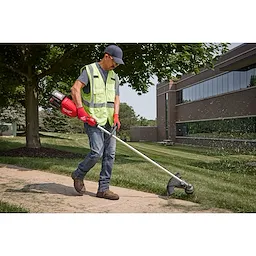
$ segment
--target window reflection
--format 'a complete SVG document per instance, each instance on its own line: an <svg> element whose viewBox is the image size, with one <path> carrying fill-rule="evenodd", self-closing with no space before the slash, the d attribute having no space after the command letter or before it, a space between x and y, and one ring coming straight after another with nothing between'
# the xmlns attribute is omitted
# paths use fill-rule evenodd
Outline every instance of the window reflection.
<svg viewBox="0 0 256 256"><path fill-rule="evenodd" d="M224 74L223 76L222 74L222 87L223 85L222 89L223 94L224 93L228 92L228 74Z"/></svg>
<svg viewBox="0 0 256 256"><path fill-rule="evenodd" d="M222 86L222 76L218 76L217 79L217 94L222 94L223 93Z"/></svg>
<svg viewBox="0 0 256 256"><path fill-rule="evenodd" d="M228 90L229 92L234 90L233 76L233 72L229 72L231 73L228 73Z"/></svg>
<svg viewBox="0 0 256 256"><path fill-rule="evenodd" d="M234 82L233 80L234 84L234 90L238 90L240 87L240 72L236 71L234 71Z"/></svg>
<svg viewBox="0 0 256 256"><path fill-rule="evenodd" d="M244 69L240 71L234 71L226 73L217 77L215 77L197 84L191 86L182 90L177 91L177 104L189 102L209 97L215 96L220 94L229 92L246 88L253 86L256 86L256 68L252 68L248 70Z"/></svg>
<svg viewBox="0 0 256 256"><path fill-rule="evenodd" d="M217 95L217 78L213 78L213 96Z"/></svg>
<svg viewBox="0 0 256 256"><path fill-rule="evenodd" d="M209 97L213 96L213 82L211 78L209 81L208 79L209 87L209 92L208 93Z"/></svg>

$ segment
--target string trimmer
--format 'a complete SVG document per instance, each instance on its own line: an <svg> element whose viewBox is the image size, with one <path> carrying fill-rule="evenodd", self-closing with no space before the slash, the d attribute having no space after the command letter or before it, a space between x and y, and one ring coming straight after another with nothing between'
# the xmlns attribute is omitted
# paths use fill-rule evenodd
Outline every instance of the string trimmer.
<svg viewBox="0 0 256 256"><path fill-rule="evenodd" d="M116 136L99 125L95 126L103 132L111 136L112 136L118 141L142 157L146 160L159 168L167 173L172 177L169 181L167 185L167 195L169 196L174 193L174 189L177 188L181 188L185 190L186 194L193 194L194 190L194 186L190 184L181 179L181 177L179 173L175 175L154 161L133 147ZM56 90L52 92L52 96L50 100L51 105L56 108L60 109L62 113L70 117L74 117L76 115L75 112L76 107L75 106L74 102L63 94Z"/></svg>

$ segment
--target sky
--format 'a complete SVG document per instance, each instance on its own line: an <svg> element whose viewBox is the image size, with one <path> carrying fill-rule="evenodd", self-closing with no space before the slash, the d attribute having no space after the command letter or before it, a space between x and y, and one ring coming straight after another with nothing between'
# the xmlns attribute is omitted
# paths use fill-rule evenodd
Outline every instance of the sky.
<svg viewBox="0 0 256 256"><path fill-rule="evenodd" d="M139 95L130 87L126 84L122 86L120 86L120 99L121 103L126 103L134 109L136 115L139 115L146 118L147 119L151 120L152 119L156 119L156 90L157 78L152 80L155 86L151 86L146 94ZM232 43L229 48L230 49L231 49L237 46L242 43ZM118 74L118 69L117 72Z"/></svg>
<svg viewBox="0 0 256 256"><path fill-rule="evenodd" d="M157 118L156 117L156 91L157 77L156 79L152 79L153 84L155 85L150 86L147 93L140 95L136 94L138 93L126 84L122 86L120 86L120 102L122 103L126 103L134 109L136 115L141 115L139 116L144 117L149 120Z"/></svg>

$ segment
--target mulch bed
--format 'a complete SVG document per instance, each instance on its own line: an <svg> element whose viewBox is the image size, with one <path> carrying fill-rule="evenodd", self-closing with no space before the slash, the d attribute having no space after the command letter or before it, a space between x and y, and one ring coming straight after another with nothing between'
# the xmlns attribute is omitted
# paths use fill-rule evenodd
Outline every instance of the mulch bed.
<svg viewBox="0 0 256 256"><path fill-rule="evenodd" d="M22 147L19 148L17 148L6 151L0 151L0 156L20 157L34 157L53 158L69 158L67 159L74 158L80 158L85 156L81 154L64 151L51 148L47 148L43 147L37 149Z"/></svg>

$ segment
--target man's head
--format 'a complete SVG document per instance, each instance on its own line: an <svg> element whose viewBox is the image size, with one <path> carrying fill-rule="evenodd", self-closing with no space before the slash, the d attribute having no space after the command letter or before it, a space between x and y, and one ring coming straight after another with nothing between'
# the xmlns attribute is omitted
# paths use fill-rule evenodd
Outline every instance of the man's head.
<svg viewBox="0 0 256 256"><path fill-rule="evenodd" d="M108 70L112 70L118 66L119 65L124 63L122 59L123 57L123 53L121 48L115 45L110 45L106 47L104 51L104 59L103 57L104 65L104 69Z"/></svg>

